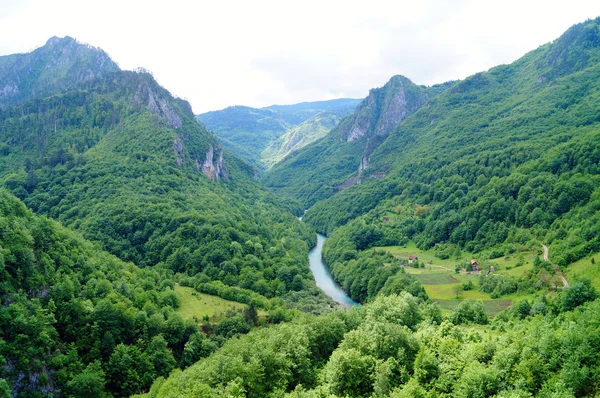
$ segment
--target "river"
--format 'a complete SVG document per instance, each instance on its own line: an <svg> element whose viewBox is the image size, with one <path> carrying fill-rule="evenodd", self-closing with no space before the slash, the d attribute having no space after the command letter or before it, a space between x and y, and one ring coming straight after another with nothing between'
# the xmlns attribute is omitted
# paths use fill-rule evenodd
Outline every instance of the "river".
<svg viewBox="0 0 600 398"><path fill-rule="evenodd" d="M358 305L358 303L348 296L344 291L333 279L329 271L323 262L322 257L322 250L326 237L320 234L317 234L317 244L309 253L309 258L310 268L315 278L317 286L329 296L337 303L347 308Z"/></svg>

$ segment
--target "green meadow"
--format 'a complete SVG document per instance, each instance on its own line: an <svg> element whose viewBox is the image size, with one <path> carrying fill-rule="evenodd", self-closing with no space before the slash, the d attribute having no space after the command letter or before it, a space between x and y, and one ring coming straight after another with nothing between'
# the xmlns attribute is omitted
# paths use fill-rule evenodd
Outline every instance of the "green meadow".
<svg viewBox="0 0 600 398"><path fill-rule="evenodd" d="M433 249L427 250L418 249L412 241L404 246L388 246L376 248L385 250L399 259L406 259L408 255L418 256L418 262L426 264L424 268L405 267L406 272L415 276L423 286L428 296L433 300L438 303L444 312L451 312L459 305L462 300L470 299L479 300L483 302L487 315L492 316L511 306L514 300L526 297L526 295L512 294L503 296L497 299L492 299L489 293L482 292L477 289L477 284L480 274L476 273L455 273L456 265L462 265L474 259L483 267L485 274L490 265L494 266L494 274L520 277L533 268L533 261L537 255L541 255L541 249L533 248L495 259L485 259L485 254L474 255L468 252L462 251L459 258L453 257L446 259L441 259L436 256ZM462 283L473 282L473 288L469 290L462 290ZM598 281L600 284L600 264L598 270ZM516 266L521 259L524 264ZM591 263L588 258L587 264Z"/></svg>
<svg viewBox="0 0 600 398"><path fill-rule="evenodd" d="M219 297L198 292L192 288L182 286L175 284L175 291L181 300L181 304L177 311L184 319L196 319L200 321L206 316L210 318L214 317L218 317L232 311L234 312L243 311L247 305L236 302L223 299Z"/></svg>

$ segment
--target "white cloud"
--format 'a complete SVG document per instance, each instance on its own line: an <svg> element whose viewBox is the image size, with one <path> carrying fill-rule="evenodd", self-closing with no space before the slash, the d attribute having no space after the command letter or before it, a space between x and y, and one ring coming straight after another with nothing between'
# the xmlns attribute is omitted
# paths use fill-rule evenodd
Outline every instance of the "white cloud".
<svg viewBox="0 0 600 398"><path fill-rule="evenodd" d="M432 84L465 77L498 64L511 62L540 45L556 38L572 24L600 15L600 1L574 0L569 2L506 0L500 1L444 0L412 1L370 1L306 0L298 2L262 0L248 1L169 1L107 0L100 2L85 2L73 0L0 0L0 53L27 52L43 44L49 37L69 35L104 49L126 70L142 66L152 71L159 82L175 94L189 100L197 113L236 104L257 106L334 98L339 96L364 97L370 88L381 86L394 74L402 74L421 84Z"/></svg>

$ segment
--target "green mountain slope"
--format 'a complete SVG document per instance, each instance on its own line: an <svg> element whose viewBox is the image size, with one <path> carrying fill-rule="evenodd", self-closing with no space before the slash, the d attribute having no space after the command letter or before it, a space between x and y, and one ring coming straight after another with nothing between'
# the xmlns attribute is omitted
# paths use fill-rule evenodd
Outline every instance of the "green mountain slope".
<svg viewBox="0 0 600 398"><path fill-rule="evenodd" d="M103 396L107 393L116 396L125 396L145 390L156 377L165 376L175 367L187 366L217 348L216 344L207 340L194 322L184 320L173 310L179 306L179 299L174 291L172 272L164 267L142 269L118 259L48 218L36 216L16 198L0 189L0 357L3 365L0 369L0 391L6 396L7 389L19 396ZM190 348L203 349L203 354L194 353Z"/></svg>
<svg viewBox="0 0 600 398"><path fill-rule="evenodd" d="M218 140L195 121L188 102L175 99L147 73L114 72L101 78L82 84L76 89L49 97L30 101L0 111L1 136L0 177L5 185L36 212L59 220L65 225L79 231L87 238L101 243L103 248L122 259L143 266L165 265L174 272L184 273L193 278L185 283L204 291L264 307L270 305L268 299L279 297L298 307L319 312L330 304L316 287L308 267L307 250L315 241L314 234L290 213L301 211L298 205L284 201L270 193L252 179L253 170L246 164L224 150Z"/></svg>
<svg viewBox="0 0 600 398"><path fill-rule="evenodd" d="M487 258L517 255L527 245L549 244L551 262L561 268L600 250L600 167L600 115L597 105L600 100L600 18L574 26L558 39L533 51L511 65L504 65L470 77L446 90L399 125L371 155L369 166L363 170L363 182L314 205L303 219L332 236L324 248L324 254L335 276L361 259L354 261L364 250L374 246L402 245L413 240L418 248L450 253L463 250ZM561 274L559 269L538 262L530 274L508 291L530 291L529 283L537 284L538 289L549 285L545 275ZM346 284L361 283L358 279L346 276L338 281ZM371 278L379 271L374 263L370 272Z"/></svg>
<svg viewBox="0 0 600 398"><path fill-rule="evenodd" d="M68 36L63 38L53 37L43 46L27 54L16 54L0 57L0 108L5 108L10 105L30 99L43 97L73 88L80 84L119 70L117 64L113 62L105 52L100 49L79 43L74 39Z"/></svg>
<svg viewBox="0 0 600 398"><path fill-rule="evenodd" d="M260 170L267 169L291 152L323 136L323 131L331 129L332 122L336 122L342 117L352 112L360 100L350 99L338 99L327 101L309 102L291 105L275 105L259 109L242 106L234 106L219 111L207 112L196 117L223 142L226 148L247 161ZM307 138L296 140L288 136L299 134L294 132L296 128L300 128L302 136ZM322 113L320 117L316 116Z"/></svg>
<svg viewBox="0 0 600 398"><path fill-rule="evenodd" d="M448 86L444 85L429 87L417 86L404 76L395 76L383 87L372 90L367 98L362 101L354 113L341 121L339 125L324 138L294 154L275 166L263 179L266 184L276 190L299 199L307 208L315 203L359 182L363 179L363 169L369 165L371 153L387 138L389 133L410 115L415 112Z"/></svg>
<svg viewBox="0 0 600 398"><path fill-rule="evenodd" d="M266 149L261 153L261 157L263 158L267 168L271 168L293 152L298 150L323 137L338 124L344 115L336 112L328 111L322 111L296 126L288 130L276 140L271 141Z"/></svg>
<svg viewBox="0 0 600 398"><path fill-rule="evenodd" d="M354 397L386 396L396 398L418 398L430 396L469 397L569 397L592 396L598 393L599 369L597 335L600 330L600 301L580 305L593 298L594 294L580 301L570 301L577 294L575 288L552 300L540 300L533 304L522 302L521 311L512 310L493 320L490 325L481 310L481 303L465 301L455 315L443 320L436 306L421 302L409 295L381 297L364 307L256 331L237 340L231 340L219 351L182 372L174 372L166 379L155 382L147 397L245 396L250 397L279 396L298 398L333 396Z"/></svg>

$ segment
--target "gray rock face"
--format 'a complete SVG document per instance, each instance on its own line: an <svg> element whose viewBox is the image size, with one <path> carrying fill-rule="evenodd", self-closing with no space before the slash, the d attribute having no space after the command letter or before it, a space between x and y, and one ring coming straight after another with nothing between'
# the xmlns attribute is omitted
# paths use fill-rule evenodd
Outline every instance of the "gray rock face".
<svg viewBox="0 0 600 398"><path fill-rule="evenodd" d="M176 158L176 162L178 167L181 168L183 164L184 156L184 146L182 140L178 137L177 136L174 140L173 144L174 154ZM197 162L196 160L196 165L198 166Z"/></svg>
<svg viewBox="0 0 600 398"><path fill-rule="evenodd" d="M384 87L371 90L368 97L360 104L349 122L340 131L340 140L350 142L355 141L365 136L382 135L386 136L408 116L413 113L426 103L429 98L425 88L417 86L408 79L402 76L394 76Z"/></svg>
<svg viewBox="0 0 600 398"><path fill-rule="evenodd" d="M169 125L175 129L182 127L182 120L173 107L170 105L168 100L152 89L150 85L146 82L144 82L139 85L136 93L134 99L136 102L146 107L149 111L165 120Z"/></svg>
<svg viewBox="0 0 600 398"><path fill-rule="evenodd" d="M196 159L196 165L210 180L228 179L228 174L225 168L224 153L223 148L220 148L218 157L215 163L214 158L214 148L212 144L211 144L207 153L206 158L201 165Z"/></svg>
<svg viewBox="0 0 600 398"><path fill-rule="evenodd" d="M405 119L427 103L429 99L427 88L416 85L406 78L398 75L391 78L389 82L381 88L371 90L368 97L359 105L355 113L347 120L342 122L339 134L341 142L357 142L356 146L364 139L364 151L357 172L337 188L344 189L361 182L363 175L369 164L370 156L392 131L400 125Z"/></svg>

